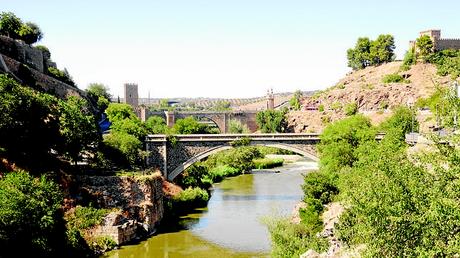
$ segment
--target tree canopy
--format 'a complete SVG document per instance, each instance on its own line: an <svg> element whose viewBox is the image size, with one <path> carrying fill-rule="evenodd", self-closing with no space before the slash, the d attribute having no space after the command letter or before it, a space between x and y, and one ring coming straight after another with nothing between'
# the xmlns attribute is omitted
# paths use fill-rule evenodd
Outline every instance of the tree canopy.
<svg viewBox="0 0 460 258"><path fill-rule="evenodd" d="M395 48L394 36L388 34L386 35L383 34L378 36L376 40L371 40L366 37L358 38L355 47L347 50L348 66L355 70L359 70L372 65L378 65L389 62L393 61L395 58L394 50Z"/></svg>
<svg viewBox="0 0 460 258"><path fill-rule="evenodd" d="M37 42L41 40L43 36L41 29L35 23L29 22L23 23L21 19L17 17L14 13L8 12L2 12L0 15L0 34L14 39L19 39L23 41L28 44L32 44Z"/></svg>

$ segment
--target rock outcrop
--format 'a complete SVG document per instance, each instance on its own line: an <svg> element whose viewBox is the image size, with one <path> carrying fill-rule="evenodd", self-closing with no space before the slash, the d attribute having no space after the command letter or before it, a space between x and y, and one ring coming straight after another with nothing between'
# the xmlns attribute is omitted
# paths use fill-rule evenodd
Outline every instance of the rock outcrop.
<svg viewBox="0 0 460 258"><path fill-rule="evenodd" d="M163 199L163 178L158 174L153 175L137 176L80 176L76 178L77 184L81 186L76 190L77 200L89 202L101 208L115 208L118 212L114 212L107 216L101 226L93 230L93 234L109 236L118 244L129 242L137 238L154 233L156 227L163 217L164 210Z"/></svg>

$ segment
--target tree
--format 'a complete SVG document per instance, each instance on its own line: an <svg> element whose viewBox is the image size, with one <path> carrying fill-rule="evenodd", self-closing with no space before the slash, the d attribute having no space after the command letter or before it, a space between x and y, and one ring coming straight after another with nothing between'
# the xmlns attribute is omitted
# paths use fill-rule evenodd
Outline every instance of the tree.
<svg viewBox="0 0 460 258"><path fill-rule="evenodd" d="M60 101L59 106L60 116L59 120L60 128L60 132L63 139L61 143L64 154L76 162L81 159L81 155L83 151L95 150L97 146L99 138L99 134L96 126L96 122L92 113L89 111L88 104L84 99L71 96L65 101Z"/></svg>
<svg viewBox="0 0 460 258"><path fill-rule="evenodd" d="M130 105L122 103L111 103L105 111L107 115L107 117L112 123L120 120L127 119L133 119L137 118L136 114L135 114L133 109Z"/></svg>
<svg viewBox="0 0 460 258"><path fill-rule="evenodd" d="M2 256L6 257L27 256L31 254L38 257L54 257L65 244L65 228L63 222L61 210L61 206L63 198L58 185L53 182L48 180L43 176L39 178L34 178L24 171L14 171L6 174L4 178L0 179L0 246L2 246Z"/></svg>
<svg viewBox="0 0 460 258"><path fill-rule="evenodd" d="M28 22L24 24L23 23L18 33L19 35L19 39L23 40L26 44L31 44L35 43L39 41L43 38L43 34L39 27L34 23Z"/></svg>
<svg viewBox="0 0 460 258"><path fill-rule="evenodd" d="M1 13L0 14L0 34L3 35L7 36L11 38L17 39L19 35L18 34L22 24L22 22L14 13L10 12L3 12Z"/></svg>
<svg viewBox="0 0 460 258"><path fill-rule="evenodd" d="M418 51L419 56L425 59L432 53L434 52L434 47L432 39L427 35L423 35L417 39L416 42L416 46Z"/></svg>
<svg viewBox="0 0 460 258"><path fill-rule="evenodd" d="M300 90L296 90L292 98L289 101L289 102L291 106L294 110L300 110L301 106L301 105L300 101L303 95L301 91Z"/></svg>
<svg viewBox="0 0 460 258"><path fill-rule="evenodd" d="M112 97L112 96L109 92L109 88L103 84L99 83L90 83L85 91L88 93L88 96L95 99L97 103L98 107L101 111L104 111L108 106Z"/></svg>
<svg viewBox="0 0 460 258"><path fill-rule="evenodd" d="M231 103L228 101L224 100L220 100L216 102L213 108L213 110L220 111L226 111L231 110Z"/></svg>
<svg viewBox="0 0 460 258"><path fill-rule="evenodd" d="M393 61L395 57L394 51L395 47L394 38L392 35L385 35L381 34L383 35L379 35L377 39L373 41L366 37L358 38L355 47L347 50L348 66L354 70L358 70L362 69L371 65L379 65L384 63Z"/></svg>
<svg viewBox="0 0 460 258"><path fill-rule="evenodd" d="M187 117L183 119L178 119L174 125L173 130L174 133L179 134L207 134L212 133L212 131L210 127L206 125L200 124L195 118L191 117Z"/></svg>
<svg viewBox="0 0 460 258"><path fill-rule="evenodd" d="M347 50L348 65L350 67L354 70L359 70L364 68L370 65L371 64L370 59L370 55L371 41L366 37L362 38L358 38L355 48L352 48Z"/></svg>
<svg viewBox="0 0 460 258"><path fill-rule="evenodd" d="M150 116L145 123L145 127L146 127L149 133L156 134L164 134L167 132L168 128L166 124L166 122L162 117L156 116Z"/></svg>
<svg viewBox="0 0 460 258"><path fill-rule="evenodd" d="M394 36L388 34L386 35L379 35L377 39L371 42L370 54L371 64L374 65L378 65L389 62L393 61L395 58L394 50L395 48Z"/></svg>
<svg viewBox="0 0 460 258"><path fill-rule="evenodd" d="M263 133L270 133L283 132L287 129L287 124L285 116L285 112L277 110L265 110L267 111L262 111L257 113L256 117L256 121L260 129Z"/></svg>
<svg viewBox="0 0 460 258"><path fill-rule="evenodd" d="M229 132L233 134L245 134L250 133L250 131L246 124L242 124L239 120L231 119L229 123Z"/></svg>

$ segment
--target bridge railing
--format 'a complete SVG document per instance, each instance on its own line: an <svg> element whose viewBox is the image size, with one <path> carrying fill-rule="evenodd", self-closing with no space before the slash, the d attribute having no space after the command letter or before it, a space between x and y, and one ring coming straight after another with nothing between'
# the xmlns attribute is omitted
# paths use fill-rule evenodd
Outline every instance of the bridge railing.
<svg viewBox="0 0 460 258"><path fill-rule="evenodd" d="M249 138L253 141L276 140L319 140L320 134L304 133L275 133L271 134L202 134L180 135L175 135L171 136L163 135L148 135L146 138L146 142L160 142L167 141L167 137L175 137L177 141L231 141L245 138Z"/></svg>

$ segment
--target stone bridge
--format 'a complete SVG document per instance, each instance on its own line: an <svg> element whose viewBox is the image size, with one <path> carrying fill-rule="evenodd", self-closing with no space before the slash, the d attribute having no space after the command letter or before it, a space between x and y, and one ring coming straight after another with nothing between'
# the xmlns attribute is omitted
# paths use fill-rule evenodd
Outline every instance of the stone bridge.
<svg viewBox="0 0 460 258"><path fill-rule="evenodd" d="M221 133L228 133L229 125L229 120L237 120L248 127L251 132L255 132L258 128L256 121L256 115L258 111L191 111L182 111L150 112L146 110L141 111L141 118L144 122L149 116L159 116L164 118L168 126L172 127L177 119L182 119L190 116L196 118L200 120L207 120L213 122L219 129Z"/></svg>
<svg viewBox="0 0 460 258"><path fill-rule="evenodd" d="M258 145L274 147L291 151L314 160L318 160L316 149L316 144L320 141L319 134L279 133L281 134L213 134L168 136L164 135L149 135L146 139L146 150L150 152L147 162L147 166L159 168L167 179L171 181L188 167L194 163L220 151L232 148L232 143L236 140L247 138L251 139L250 145Z"/></svg>

